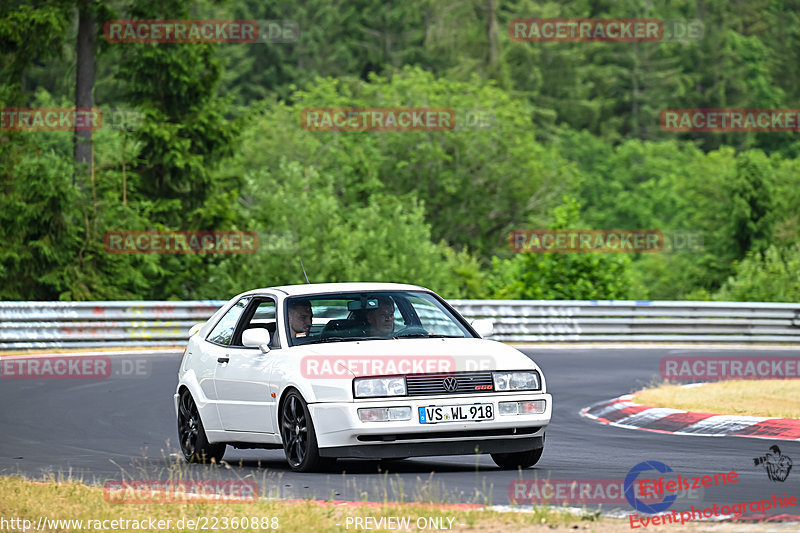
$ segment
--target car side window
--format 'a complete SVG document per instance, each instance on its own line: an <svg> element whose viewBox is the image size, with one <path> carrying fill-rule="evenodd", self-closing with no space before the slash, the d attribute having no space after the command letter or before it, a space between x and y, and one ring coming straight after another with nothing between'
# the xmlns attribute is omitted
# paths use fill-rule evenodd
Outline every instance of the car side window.
<svg viewBox="0 0 800 533"><path fill-rule="evenodd" d="M230 344L237 323L251 298L249 297L244 297L234 304L219 321L207 338L207 341L226 346Z"/></svg>
<svg viewBox="0 0 800 533"><path fill-rule="evenodd" d="M238 346L242 346L241 335L245 330L256 328L261 328L269 332L270 336L269 348L280 348L280 342L276 330L276 304L274 300L270 299L265 299L252 302L256 309L251 309L245 317L240 331L234 340L234 344Z"/></svg>
<svg viewBox="0 0 800 533"><path fill-rule="evenodd" d="M257 308L251 320L251 323L257 323L260 321L269 322L273 322L277 319L275 314L276 308L274 300L266 300L259 303Z"/></svg>

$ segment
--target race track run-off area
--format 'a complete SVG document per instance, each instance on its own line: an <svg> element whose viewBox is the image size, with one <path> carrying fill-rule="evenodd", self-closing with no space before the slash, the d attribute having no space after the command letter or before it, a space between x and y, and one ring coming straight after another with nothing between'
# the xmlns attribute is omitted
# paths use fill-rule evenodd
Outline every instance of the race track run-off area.
<svg viewBox="0 0 800 533"><path fill-rule="evenodd" d="M141 351L110 355L111 371L95 379L0 379L0 423L4 429L0 444L0 473L34 478L69 477L100 486L108 480L180 478L190 480L248 480L257 483L260 493L272 498L353 501L421 501L508 506L514 499L523 508L536 502L538 482L549 479L553 486L587 483L606 488L603 498L617 501L576 503L572 506L623 512L634 511L619 490L633 467L647 461L662 463L684 478L735 472L737 481L703 488L690 498L678 498L668 510L683 511L695 507L719 506L800 494L800 471L791 470L785 480L771 480L763 464L754 464L775 445L796 463L800 460L799 439L714 437L635 430L581 416L582 410L608 422L624 420L619 397L648 386L659 377L659 363L663 357L742 356L798 357L800 350L755 348L553 348L523 347L522 351L541 365L554 406L543 455L537 466L521 471L499 470L488 456L447 456L383 461L339 460L334 469L323 473L292 473L281 450L239 450L228 447L224 466L185 464L178 449L173 397L181 351ZM770 510L766 514L800 514L799 508Z"/></svg>

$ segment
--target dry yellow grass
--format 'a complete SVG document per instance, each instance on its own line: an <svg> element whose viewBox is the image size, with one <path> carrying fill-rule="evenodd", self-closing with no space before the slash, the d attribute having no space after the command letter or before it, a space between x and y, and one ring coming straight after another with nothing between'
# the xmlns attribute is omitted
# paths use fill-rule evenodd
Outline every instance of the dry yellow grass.
<svg viewBox="0 0 800 533"><path fill-rule="evenodd" d="M227 531L269 531L274 529L261 527L262 519L267 519L263 525L278 525L278 531L305 532L339 532L356 529L353 523L347 528L347 518L364 517L408 517L413 525L419 519L431 519L450 527L450 531L478 530L482 531L503 530L520 530L529 531L529 527L541 527L541 531L552 531L552 527L574 530L604 531L595 512L582 517L558 509L540 508L535 512L519 513L471 509L467 510L429 504L365 503L344 506L307 501L284 502L273 500L262 500L253 503L225 504L200 503L196 504L132 504L110 503L103 498L103 488L89 486L76 481L50 481L45 483L33 482L17 477L0 477L0 517L28 520L35 531L41 516L50 520L83 520L83 529L99 520L101 525L107 520L164 521L154 529L120 522L118 530L169 531L195 531L194 527L187 527L187 520L200 521L198 530L217 524L217 529ZM79 531L74 522L71 526L67 524L44 526L37 531ZM227 517L229 525L234 517L240 517L235 527L222 528L222 520ZM245 527L241 522L241 517L247 517L248 522L257 518L258 527ZM376 527L371 522L372 530L387 531ZM182 518L184 528L176 527ZM111 522L105 522L104 528L112 527ZM0 525L0 530L5 531L6 525ZM418 530L415 524L410 530Z"/></svg>
<svg viewBox="0 0 800 533"><path fill-rule="evenodd" d="M637 394L634 400L638 404L656 407L665 407L705 413L789 418L800 418L800 380L738 380L710 383L694 387L684 387L677 385L666 384L652 389L646 389Z"/></svg>
<svg viewBox="0 0 800 533"><path fill-rule="evenodd" d="M366 530L347 523L347 519L370 517L378 521L383 517L408 517L411 521L411 527L392 531L423 531L414 523L420 518L443 519L441 528L426 528L431 531L446 531L456 533L504 533L508 531L523 533L601 532L606 533L626 533L631 531L628 520L600 517L595 511L577 515L557 508L539 507L533 512L501 512L489 510L463 510L428 504L359 504L342 507L334 504L304 501L294 503L262 500L255 503L229 504L114 504L104 501L102 489L73 481L32 482L18 477L0 477L0 517L5 520L28 520L27 525L20 522L0 525L0 530L19 531L25 526L35 531L41 516L51 520L82 520L81 526L42 522L39 532L94 531L127 530L121 527L113 529L110 520L138 520L140 525L125 524L128 531L195 531L194 527L187 527L187 520L202 521L209 531L215 520L219 522L216 531L277 531L260 525L263 518L267 518L265 525L277 524L279 531L313 533L341 533L347 531ZM687 523L648 527L647 531L653 533L734 533L742 530L742 524L730 523L687 522ZM234 517L258 518L259 528L244 527L240 520L235 527L221 528L221 521L226 517L231 525ZM747 524L748 531L763 532L770 531L774 524ZM149 527L150 519L163 522L154 528ZM373 531L390 531L371 524ZM95 524L97 519L101 525L99 530ZM183 527L176 527L183 518Z"/></svg>

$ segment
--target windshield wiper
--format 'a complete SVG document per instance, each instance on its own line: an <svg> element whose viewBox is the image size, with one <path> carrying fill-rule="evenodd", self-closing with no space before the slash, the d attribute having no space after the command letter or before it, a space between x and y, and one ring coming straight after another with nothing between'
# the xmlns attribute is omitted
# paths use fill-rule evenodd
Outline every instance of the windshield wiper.
<svg viewBox="0 0 800 533"><path fill-rule="evenodd" d="M333 342L353 341L374 340L386 340L386 337L368 336L346 337L336 336L334 337L329 337L304 344L324 343Z"/></svg>
<svg viewBox="0 0 800 533"><path fill-rule="evenodd" d="M465 338L462 336L448 335L430 334L414 333L406 334L392 337L393 339L406 338Z"/></svg>

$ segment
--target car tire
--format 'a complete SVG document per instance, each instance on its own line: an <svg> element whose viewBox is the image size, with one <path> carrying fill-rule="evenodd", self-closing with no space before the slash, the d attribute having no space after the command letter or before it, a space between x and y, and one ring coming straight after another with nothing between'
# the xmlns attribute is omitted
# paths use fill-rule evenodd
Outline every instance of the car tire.
<svg viewBox="0 0 800 533"><path fill-rule="evenodd" d="M491 454L493 461L502 469L508 469L527 468L533 466L538 462L542 455L544 448L512 453L499 453Z"/></svg>
<svg viewBox="0 0 800 533"><path fill-rule="evenodd" d="M195 402L189 391L184 389L179 399L178 420L178 433L181 450L186 461L192 463L220 462L228 446L224 443L209 443Z"/></svg>
<svg viewBox="0 0 800 533"><path fill-rule="evenodd" d="M298 472L312 472L320 470L328 466L332 461L320 457L314 426L308 406L298 391L292 390L287 395L281 406L280 429L281 437L287 461L292 470Z"/></svg>

